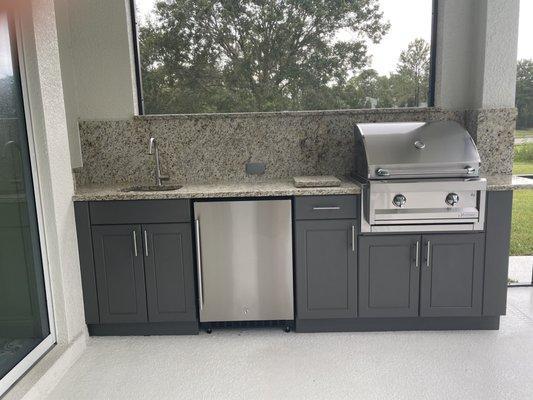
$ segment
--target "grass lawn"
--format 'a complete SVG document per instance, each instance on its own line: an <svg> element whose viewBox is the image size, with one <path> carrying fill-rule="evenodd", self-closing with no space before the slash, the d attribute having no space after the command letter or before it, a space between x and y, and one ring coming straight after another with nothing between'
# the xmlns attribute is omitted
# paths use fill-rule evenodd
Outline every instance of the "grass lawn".
<svg viewBox="0 0 533 400"><path fill-rule="evenodd" d="M515 133L515 137L518 138L533 137L533 129L529 129L527 130L516 130Z"/></svg>
<svg viewBox="0 0 533 400"><path fill-rule="evenodd" d="M511 244L511 255L533 255L533 190L516 190L513 195L513 208L512 221ZM527 145L517 146L514 166L513 167L513 174L533 174L533 160L530 155L531 153L530 149L525 149L525 146L533 148L533 143Z"/></svg>

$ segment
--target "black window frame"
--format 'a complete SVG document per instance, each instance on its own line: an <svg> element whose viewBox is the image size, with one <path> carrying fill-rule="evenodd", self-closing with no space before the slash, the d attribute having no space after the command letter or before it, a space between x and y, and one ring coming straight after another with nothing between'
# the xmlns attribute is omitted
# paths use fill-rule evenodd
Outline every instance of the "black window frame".
<svg viewBox="0 0 533 400"><path fill-rule="evenodd" d="M136 95L138 104L138 116L146 115L145 112L142 82L142 78L138 31L138 26L135 3L135 0L129 0L130 6L130 12L132 27L134 60L135 64ZM437 35L438 13L438 0L432 0L431 42L430 45L430 69L429 76L428 99L428 107L435 107L435 83L436 61L436 45Z"/></svg>

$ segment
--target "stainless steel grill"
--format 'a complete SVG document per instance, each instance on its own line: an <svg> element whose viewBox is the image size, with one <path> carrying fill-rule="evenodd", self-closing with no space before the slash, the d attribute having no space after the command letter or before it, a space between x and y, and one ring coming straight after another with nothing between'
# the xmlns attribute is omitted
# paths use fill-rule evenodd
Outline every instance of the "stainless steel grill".
<svg viewBox="0 0 533 400"><path fill-rule="evenodd" d="M362 232L427 231L483 230L485 202L486 180L479 177L480 158L474 142L468 132L458 123L451 121L439 121L437 122L379 123L357 124L355 128L357 156L356 163L356 175L362 184Z"/></svg>

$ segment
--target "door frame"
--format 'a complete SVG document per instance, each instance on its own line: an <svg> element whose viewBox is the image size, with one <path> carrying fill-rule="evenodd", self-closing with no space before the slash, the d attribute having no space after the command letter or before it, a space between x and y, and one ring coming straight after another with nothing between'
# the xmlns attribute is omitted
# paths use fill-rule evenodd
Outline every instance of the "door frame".
<svg viewBox="0 0 533 400"><path fill-rule="evenodd" d="M37 229L39 238L41 261L43 272L44 292L50 333L28 354L5 375L0 381L0 397L4 394L40 359L57 343L56 326L53 309L52 296L46 237L44 227L44 216L42 199L40 191L40 183L38 166L36 154L36 145L32 121L32 117L25 63L22 26L18 14L9 14L8 18L11 33L15 35L11 40L11 45L17 57L14 73L19 74L26 129L26 133L33 186L33 193L37 222Z"/></svg>

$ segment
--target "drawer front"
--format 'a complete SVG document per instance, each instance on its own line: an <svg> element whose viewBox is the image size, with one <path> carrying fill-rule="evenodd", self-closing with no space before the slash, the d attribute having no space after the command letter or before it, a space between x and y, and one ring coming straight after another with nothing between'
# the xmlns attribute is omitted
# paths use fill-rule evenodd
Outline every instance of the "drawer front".
<svg viewBox="0 0 533 400"><path fill-rule="evenodd" d="M335 196L303 196L295 198L294 209L295 220L340 219L357 219L357 212L358 196L352 195L337 195Z"/></svg>
<svg viewBox="0 0 533 400"><path fill-rule="evenodd" d="M166 223L191 222L190 209L190 200L184 199L177 199L175 200L146 200L124 201L96 201L90 202L90 216L92 225L113 224L131 224L154 223Z"/></svg>

